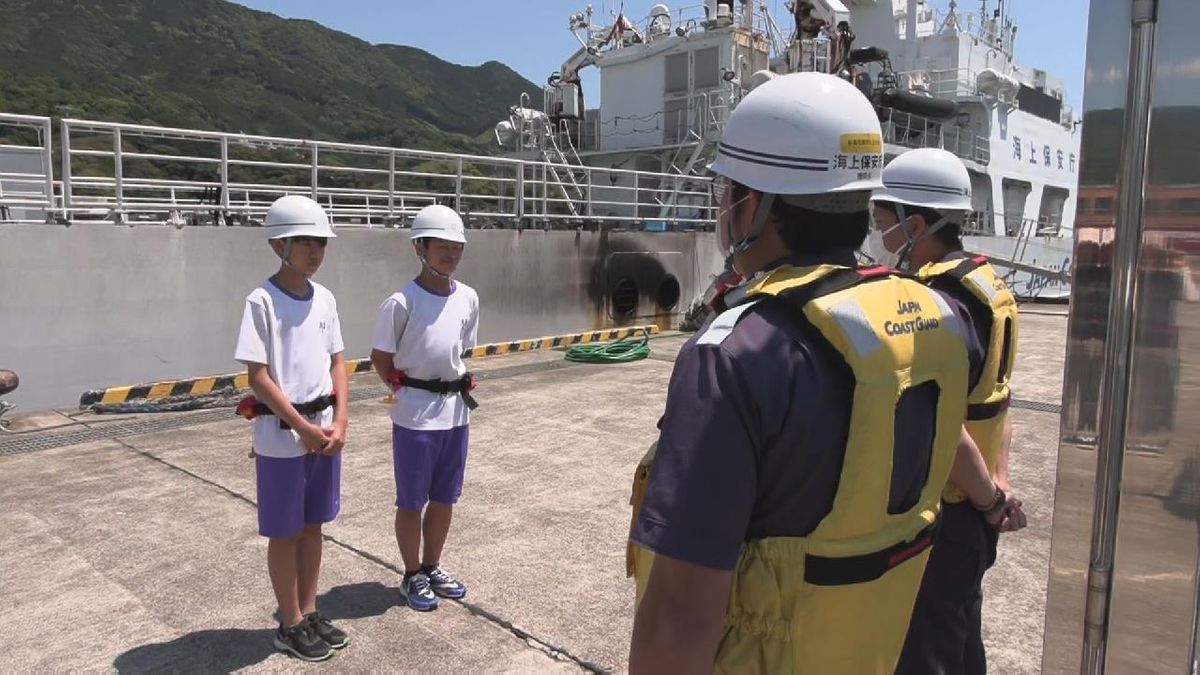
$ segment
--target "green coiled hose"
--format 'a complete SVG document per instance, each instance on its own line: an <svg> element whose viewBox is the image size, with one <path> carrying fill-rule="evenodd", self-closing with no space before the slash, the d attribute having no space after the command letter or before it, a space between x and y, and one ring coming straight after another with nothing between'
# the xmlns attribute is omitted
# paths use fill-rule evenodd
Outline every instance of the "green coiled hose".
<svg viewBox="0 0 1200 675"><path fill-rule="evenodd" d="M616 341L601 343L576 345L566 349L565 359L572 362L609 364L630 362L646 358L650 355L649 340L649 331L644 331L641 337L630 336Z"/></svg>

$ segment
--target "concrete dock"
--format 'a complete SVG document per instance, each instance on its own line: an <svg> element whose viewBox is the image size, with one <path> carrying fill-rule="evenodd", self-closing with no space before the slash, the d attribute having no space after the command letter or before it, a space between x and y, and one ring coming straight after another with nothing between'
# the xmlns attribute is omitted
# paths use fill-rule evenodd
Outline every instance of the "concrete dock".
<svg viewBox="0 0 1200 675"><path fill-rule="evenodd" d="M0 622L9 632L0 667L5 672L185 671L508 672L625 671L633 616L633 585L623 572L632 470L655 434L674 357L687 336L668 335L651 341L652 358L624 365L568 364L558 350L483 359L472 365L481 376L465 486L443 561L470 589L466 598L426 615L406 609L397 590L400 561L392 530L394 492L384 389L370 373L352 379L351 427L344 462L341 516L328 527L318 606L350 632L354 643L328 663L308 665L272 650L275 605L266 572L266 541L257 535L248 424L226 409L119 417L51 412L19 418L10 434L0 434L0 564L6 601L0 604ZM1019 674L1040 672L1066 326L1065 309L1037 306L1023 313L1015 387L1012 482L1031 519L1026 531L1002 537L1000 555L987 583L985 627L993 673Z"/></svg>

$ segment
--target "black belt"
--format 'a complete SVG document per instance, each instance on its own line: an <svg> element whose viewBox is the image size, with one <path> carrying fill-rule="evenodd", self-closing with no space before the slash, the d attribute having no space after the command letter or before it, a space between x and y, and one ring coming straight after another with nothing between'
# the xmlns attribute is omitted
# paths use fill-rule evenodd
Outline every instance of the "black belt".
<svg viewBox="0 0 1200 675"><path fill-rule="evenodd" d="M306 417L312 417L330 407L334 406L336 402L336 398L335 394L329 394L317 398L311 401L304 403L293 403L292 405L299 414ZM261 402L256 402L253 406L253 413L256 415L274 415L275 413L265 404ZM286 430L290 430L290 426L281 418L279 422L280 429Z"/></svg>
<svg viewBox="0 0 1200 675"><path fill-rule="evenodd" d="M468 372L457 380L450 381L438 380L426 380L414 378L404 375L400 384L405 387L409 387L442 395L460 394L470 410L475 410L479 405L469 392L475 387L475 381L473 375Z"/></svg>
<svg viewBox="0 0 1200 675"><path fill-rule="evenodd" d="M805 571L805 581L816 586L836 586L870 582L882 577L885 573L926 550L932 545L935 532L938 526L936 522L922 530L910 541L902 542L882 550L857 556L843 557L828 557L806 554Z"/></svg>
<svg viewBox="0 0 1200 675"><path fill-rule="evenodd" d="M967 408L967 415L966 419L969 421L980 421L995 418L1010 408L1010 396L1006 396L1004 399L991 403L969 404Z"/></svg>

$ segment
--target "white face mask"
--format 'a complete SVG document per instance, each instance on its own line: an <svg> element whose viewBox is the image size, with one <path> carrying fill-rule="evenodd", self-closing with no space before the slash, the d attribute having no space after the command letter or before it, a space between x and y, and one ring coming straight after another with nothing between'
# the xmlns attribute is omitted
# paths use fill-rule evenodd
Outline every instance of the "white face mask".
<svg viewBox="0 0 1200 675"><path fill-rule="evenodd" d="M881 265L893 269L897 269L901 263L901 253L888 250L884 242L886 236L902 224L898 223L885 231L881 231L872 226L867 238L864 242L862 251Z"/></svg>

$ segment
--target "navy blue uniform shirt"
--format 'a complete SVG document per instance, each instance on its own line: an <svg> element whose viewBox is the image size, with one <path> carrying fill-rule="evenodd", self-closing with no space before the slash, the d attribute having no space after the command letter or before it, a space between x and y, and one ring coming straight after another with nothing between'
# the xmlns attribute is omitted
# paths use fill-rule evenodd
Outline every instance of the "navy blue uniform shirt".
<svg viewBox="0 0 1200 675"><path fill-rule="evenodd" d="M768 537L808 535L830 511L840 476L852 404L853 376L842 358L779 300L770 298L732 310L742 312L730 330L720 327L734 316L726 312L694 336L680 351L671 376L659 443L648 489L631 539L662 555L710 568L732 570L744 541ZM903 397L897 409L897 457L923 460L898 461L892 482L891 511L902 512L915 504L926 474L936 400L936 387L917 386ZM970 362L970 386L974 386L983 364L983 349L962 302L942 294L962 324ZM818 258L795 258L785 262L796 265L834 264L855 267L853 250Z"/></svg>

